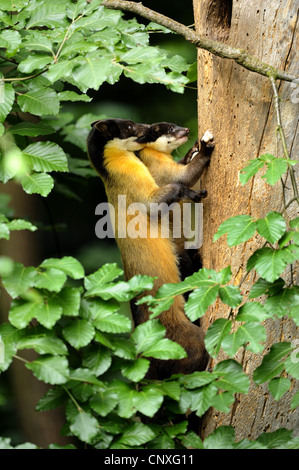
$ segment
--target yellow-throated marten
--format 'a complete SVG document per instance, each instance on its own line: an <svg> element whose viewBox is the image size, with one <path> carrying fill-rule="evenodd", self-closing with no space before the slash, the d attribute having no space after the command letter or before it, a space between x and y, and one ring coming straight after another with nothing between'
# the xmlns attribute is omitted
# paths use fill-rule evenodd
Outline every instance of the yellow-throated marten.
<svg viewBox="0 0 299 470"><path fill-rule="evenodd" d="M146 133L137 140L145 145L142 150L136 152L137 155L149 170L155 181L160 187L172 183L178 183L190 188L196 183L206 167L209 163L212 152L214 148L214 143L212 135L208 130L201 139L200 144L196 142L183 159L178 162L174 161L171 155L172 151L182 145L187 141L189 132L188 128L178 126L172 123L165 122L161 122L150 125ZM177 248L181 278L183 279L197 271L202 267L198 249L185 249L185 239L183 234L181 238L174 238ZM202 198L206 197L207 191L201 191Z"/></svg>
<svg viewBox="0 0 299 470"><path fill-rule="evenodd" d="M147 209L152 202L171 204L184 198L198 201L202 198L199 193L187 188L180 182L168 184L159 187L149 170L133 152L139 150L145 145L140 141L148 129L149 125L137 124L129 120L113 119L95 121L88 138L88 152L91 163L103 180L109 202L114 206L116 218L115 235L121 253L126 280L135 275L140 274L156 277L152 291L146 293L155 295L159 287L166 283L176 283L180 282L175 245L170 238L150 238L148 231L144 237L131 238L127 236L123 238L118 236L118 195L126 195L126 207L135 202L144 204ZM177 296L172 306L159 317L161 322L166 328L166 336L177 342L186 350L188 357L180 360L152 360L148 377L162 379L167 377L174 373L190 373L197 370L203 370L207 362L207 355L204 345L204 335L202 329L193 324L189 321L184 312L184 296ZM135 306L133 301L131 306L135 326L149 319L148 307L144 304ZM127 227L132 218L126 211ZM143 216L147 220L149 216L147 211Z"/></svg>

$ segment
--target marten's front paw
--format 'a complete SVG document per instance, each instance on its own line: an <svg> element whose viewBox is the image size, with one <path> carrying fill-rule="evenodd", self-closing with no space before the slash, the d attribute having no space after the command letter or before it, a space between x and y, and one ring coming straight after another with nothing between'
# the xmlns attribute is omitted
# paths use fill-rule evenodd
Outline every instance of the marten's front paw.
<svg viewBox="0 0 299 470"><path fill-rule="evenodd" d="M211 132L210 131L206 131L204 135L202 137L200 141L201 143L201 153L204 155L210 156L215 146L214 138Z"/></svg>

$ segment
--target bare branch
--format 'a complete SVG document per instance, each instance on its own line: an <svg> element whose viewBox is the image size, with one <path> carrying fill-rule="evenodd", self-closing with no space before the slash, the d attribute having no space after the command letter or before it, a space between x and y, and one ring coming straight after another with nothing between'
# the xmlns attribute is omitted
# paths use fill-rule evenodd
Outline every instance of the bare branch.
<svg viewBox="0 0 299 470"><path fill-rule="evenodd" d="M148 8L139 3L123 0L104 0L102 4L107 8L127 11L141 16L149 20L167 28L185 38L185 40L193 44L197 47L208 51L215 55L226 59L230 59L247 69L267 77L273 76L274 78L292 82L298 77L281 70L279 70L272 66L247 53L244 49L236 48L220 42L211 40L201 36L194 30L178 22Z"/></svg>

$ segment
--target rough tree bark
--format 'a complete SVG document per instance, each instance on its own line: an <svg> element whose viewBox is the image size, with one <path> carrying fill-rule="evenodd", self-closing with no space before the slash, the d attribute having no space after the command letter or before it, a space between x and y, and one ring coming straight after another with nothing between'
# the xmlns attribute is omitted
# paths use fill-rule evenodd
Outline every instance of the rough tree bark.
<svg viewBox="0 0 299 470"><path fill-rule="evenodd" d="M230 217L240 214L248 214L259 219L272 210L283 211L282 185L278 183L272 188L261 177L261 172L243 187L239 184L239 173L249 160L265 153L283 156L281 147L276 138L276 121L271 84L269 79L240 67L235 62L223 59L199 48L198 53L198 101L199 135L208 129L213 132L216 142L216 147L211 164L202 179L202 187L208 191L208 197L204 203L204 239L201 251L204 267L219 270L228 265L232 267L234 284L238 285L246 271L246 262L252 252L261 246L261 237L255 236L246 243L229 248L224 237L213 243L213 236L220 224ZM243 0L194 0L194 8L196 29L199 34L244 49L272 66L296 74L298 70L298 6L297 0L254 0L250 2ZM280 427L291 429L298 427L298 414L290 411L290 402L296 386L276 403L265 386L256 387L252 382L248 396L238 396L228 416L211 408L205 416L202 431L203 438L220 425L234 425L237 440L245 437L253 439L263 432L275 430ZM291 158L298 153L298 105L294 102L294 86L286 82L278 83L282 116ZM266 325L268 338L265 353L274 342L294 340L298 334L292 321L283 318L279 321L269 321ZM204 319L205 329L217 318L228 316L229 309L219 299L208 311ZM235 359L243 363L245 372L250 374L261 362L262 358L251 353L240 351ZM251 274L242 285L242 290L246 293L257 279L257 275ZM296 216L297 204L290 204L288 211L291 218ZM292 188L288 180L287 187ZM291 199L291 190L287 196Z"/></svg>

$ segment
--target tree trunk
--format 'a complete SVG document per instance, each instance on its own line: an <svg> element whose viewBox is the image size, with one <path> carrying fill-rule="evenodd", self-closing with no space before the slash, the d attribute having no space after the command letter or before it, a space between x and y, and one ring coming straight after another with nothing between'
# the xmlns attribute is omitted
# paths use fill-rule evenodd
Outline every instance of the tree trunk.
<svg viewBox="0 0 299 470"><path fill-rule="evenodd" d="M244 186L239 183L239 173L249 160L265 153L283 156L280 144L276 139L276 121L271 84L267 78L244 69L233 61L220 58L200 49L198 55L198 115L200 136L208 129L212 131L216 144L211 163L202 180L201 187L209 192L204 204L203 246L201 252L204 267L219 270L231 264L234 284L238 285L245 273L247 259L261 244L261 237L257 235L244 244L229 248L224 237L213 243L213 235L224 220L239 214L247 214L260 219L270 211L275 210L281 212L283 207L282 188L280 182L270 187L261 176L261 171ZM258 0L194 0L196 29L201 35L239 47L269 64L295 74L298 70L298 39L296 35L298 15L298 4L296 0L266 0L262 2ZM249 394L237 396L229 415L210 409L204 419L202 434L204 438L220 425L231 425L235 428L237 440L245 437L254 439L261 433L283 427L294 430L298 414L290 412L290 403L295 387L276 402L268 392L267 384L257 387L252 382ZM278 83L281 102L282 118L291 159L298 152L298 140L296 134L298 123L298 92L290 82ZM281 341L292 341L296 336L296 328L292 320L283 319L266 322L267 336L266 353L272 344ZM217 318L227 318L229 308L218 299L209 309L203 321L205 329ZM242 350L234 358L243 364L244 371L249 374L261 363L262 357ZM246 294L258 277L254 270L242 285L242 289ZM290 218L295 218L297 207L293 202L288 209ZM220 354L216 361L224 359L224 355ZM291 191L287 191L287 197L291 198ZM288 177L287 186L292 188Z"/></svg>

